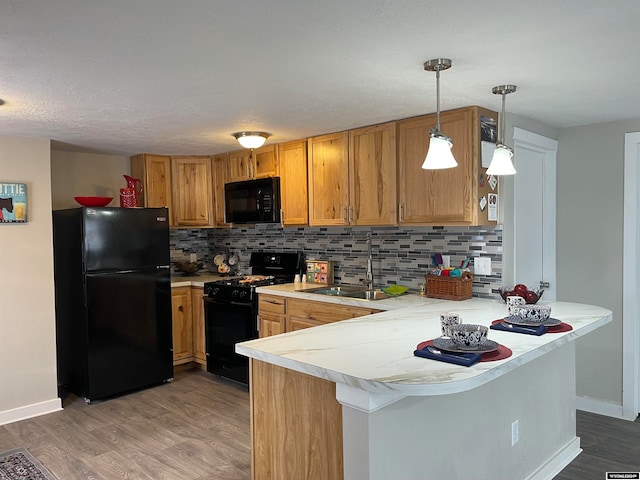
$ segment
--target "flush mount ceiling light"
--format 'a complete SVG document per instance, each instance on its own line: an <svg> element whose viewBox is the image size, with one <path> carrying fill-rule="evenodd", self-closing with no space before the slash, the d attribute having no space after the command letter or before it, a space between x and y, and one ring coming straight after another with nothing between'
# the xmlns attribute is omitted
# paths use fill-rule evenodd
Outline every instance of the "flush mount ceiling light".
<svg viewBox="0 0 640 480"><path fill-rule="evenodd" d="M515 92L517 87L514 85L501 85L493 88L491 93L502 95L502 110L499 119L498 137L492 160L486 173L489 175L512 175L516 173L515 169L512 162L513 152L511 148L507 146L504 142L505 116L505 99L506 95Z"/></svg>
<svg viewBox="0 0 640 480"><path fill-rule="evenodd" d="M436 97L437 99L436 126L430 130L430 141L428 151L425 160L422 165L422 169L443 169L455 167L458 165L451 151L453 144L452 139L443 134L440 130L440 71L451 68L451 60L444 58L430 60L424 63L424 69L428 71L436 71L436 82L437 88Z"/></svg>
<svg viewBox="0 0 640 480"><path fill-rule="evenodd" d="M252 149L261 147L267 139L271 134L265 132L253 131L243 131L241 132L237 132L232 134L237 140L244 148Z"/></svg>

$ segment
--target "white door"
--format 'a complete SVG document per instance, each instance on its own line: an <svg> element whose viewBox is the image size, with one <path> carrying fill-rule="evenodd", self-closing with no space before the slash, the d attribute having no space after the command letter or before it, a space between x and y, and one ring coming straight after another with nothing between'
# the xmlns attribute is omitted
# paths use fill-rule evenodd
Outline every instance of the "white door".
<svg viewBox="0 0 640 480"><path fill-rule="evenodd" d="M510 276L514 283L523 283L533 290L545 285L544 300L556 300L556 163L557 141L514 127L514 163L517 173L513 178L513 218L512 243L513 255ZM509 262L505 260L506 268Z"/></svg>

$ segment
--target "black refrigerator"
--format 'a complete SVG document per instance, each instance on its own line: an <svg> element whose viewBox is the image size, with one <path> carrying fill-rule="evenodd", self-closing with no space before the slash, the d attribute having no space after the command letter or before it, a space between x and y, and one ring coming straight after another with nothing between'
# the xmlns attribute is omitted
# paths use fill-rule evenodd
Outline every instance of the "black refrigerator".
<svg viewBox="0 0 640 480"><path fill-rule="evenodd" d="M143 208L83 207L53 211L53 226L58 385L83 397L88 402L173 379L172 331L168 210L164 208Z"/></svg>

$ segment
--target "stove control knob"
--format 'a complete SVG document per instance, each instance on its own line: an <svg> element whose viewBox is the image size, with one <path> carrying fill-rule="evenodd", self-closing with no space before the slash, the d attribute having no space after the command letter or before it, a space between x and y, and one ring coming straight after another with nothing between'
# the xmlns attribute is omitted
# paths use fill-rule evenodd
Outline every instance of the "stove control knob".
<svg viewBox="0 0 640 480"><path fill-rule="evenodd" d="M232 296L233 297L237 297L239 293L238 290L233 290L231 294Z"/></svg>
<svg viewBox="0 0 640 480"><path fill-rule="evenodd" d="M245 291L241 291L239 295L241 299L242 298L243 298L247 296L247 292Z"/></svg>

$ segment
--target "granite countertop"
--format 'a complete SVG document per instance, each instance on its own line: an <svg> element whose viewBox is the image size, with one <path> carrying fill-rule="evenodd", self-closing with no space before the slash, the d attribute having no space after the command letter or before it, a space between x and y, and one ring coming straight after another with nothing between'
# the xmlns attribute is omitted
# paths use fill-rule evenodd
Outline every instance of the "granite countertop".
<svg viewBox="0 0 640 480"><path fill-rule="evenodd" d="M611 321L611 311L597 306L562 302L542 302L552 306L552 316L573 326L572 332L550 333L540 336L489 330L489 338L510 348L514 354L507 359L489 362L480 362L468 368L417 357L412 354L418 343L440 336L440 313L450 311L458 312L464 323L490 325L492 321L507 316L507 307L502 301L476 298L460 301L426 299L417 295L406 295L389 300L369 301L357 301L360 307L364 303L371 308L388 309L380 313L236 344L236 351L240 354L314 376L370 392L416 396L449 394L470 390L488 382ZM258 292L336 303L353 305L354 299L329 297L296 291L294 286L259 287Z"/></svg>

